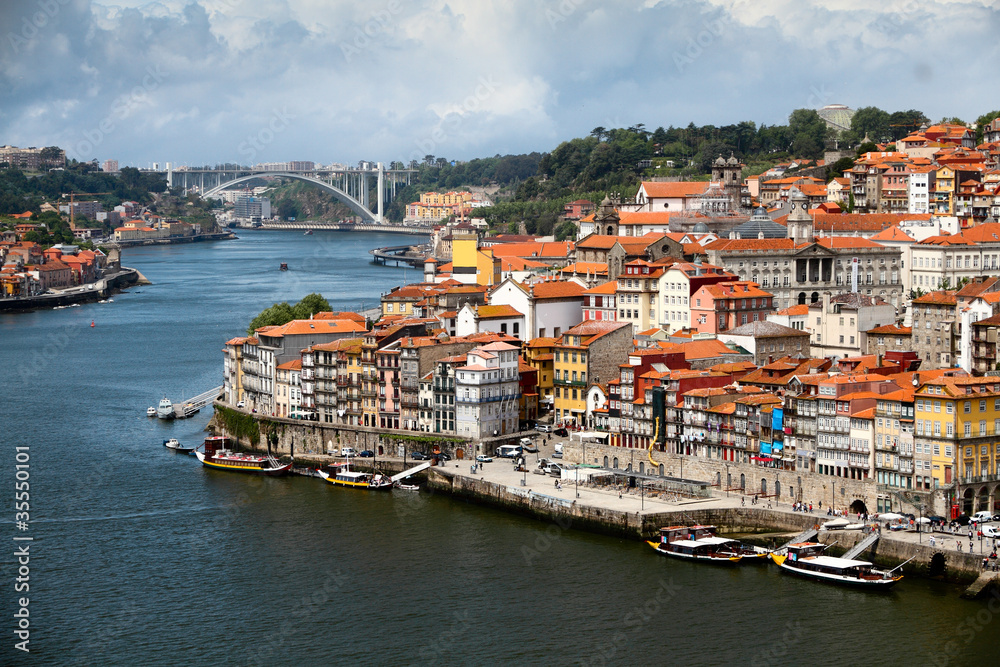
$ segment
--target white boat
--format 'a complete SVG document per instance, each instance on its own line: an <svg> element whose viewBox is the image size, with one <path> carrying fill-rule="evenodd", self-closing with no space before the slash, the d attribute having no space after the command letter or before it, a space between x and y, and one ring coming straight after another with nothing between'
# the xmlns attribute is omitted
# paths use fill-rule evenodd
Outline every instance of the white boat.
<svg viewBox="0 0 1000 667"><path fill-rule="evenodd" d="M163 442L164 446L178 453L189 453L194 451L195 447L188 447L182 446L176 438L171 438Z"/></svg>
<svg viewBox="0 0 1000 667"><path fill-rule="evenodd" d="M829 521L825 523L821 526L821 530L840 530L844 529L852 523L846 519L841 518L837 518Z"/></svg>
<svg viewBox="0 0 1000 667"><path fill-rule="evenodd" d="M862 530L868 526L864 523L852 523L845 526L843 530Z"/></svg>
<svg viewBox="0 0 1000 667"><path fill-rule="evenodd" d="M156 417L157 413L156 408L155 408L151 406L149 408L148 406L146 413L148 418L149 417Z"/></svg>
<svg viewBox="0 0 1000 667"><path fill-rule="evenodd" d="M811 542L788 545L784 553L772 553L771 558L783 571L827 582L858 587L886 589L892 586L901 579L902 575L895 576L892 571L874 569L871 562L833 557L822 555L827 545Z"/></svg>
<svg viewBox="0 0 1000 667"><path fill-rule="evenodd" d="M173 419L175 416L173 405L167 397L163 397L159 403L156 410L157 417L161 419Z"/></svg>
<svg viewBox="0 0 1000 667"><path fill-rule="evenodd" d="M401 490L410 491L419 491L419 485L404 484L400 483L396 483L394 487Z"/></svg>

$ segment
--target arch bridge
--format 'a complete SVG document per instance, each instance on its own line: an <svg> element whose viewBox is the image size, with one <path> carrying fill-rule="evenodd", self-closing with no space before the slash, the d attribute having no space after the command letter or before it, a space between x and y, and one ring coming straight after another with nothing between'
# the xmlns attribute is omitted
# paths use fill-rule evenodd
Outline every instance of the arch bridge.
<svg viewBox="0 0 1000 667"><path fill-rule="evenodd" d="M181 187L185 192L198 191L203 198L212 197L235 185L258 178L288 178L312 184L335 196L366 222L381 224L384 219L384 205L394 199L398 190L410 184L412 175L417 171L406 169L385 169L381 162L369 167L366 162L362 168L296 170L287 168L282 170L253 168L213 169L172 169L169 165L165 174L169 187ZM374 177L376 189L375 202L371 202L371 181Z"/></svg>

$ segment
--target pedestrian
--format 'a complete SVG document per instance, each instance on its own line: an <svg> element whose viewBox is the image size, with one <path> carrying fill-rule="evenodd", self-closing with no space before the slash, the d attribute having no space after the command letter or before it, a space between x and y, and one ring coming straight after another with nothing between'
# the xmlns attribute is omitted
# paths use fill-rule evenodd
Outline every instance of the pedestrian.
<svg viewBox="0 0 1000 667"><path fill-rule="evenodd" d="M741 506L745 507L745 496L741 496Z"/></svg>
<svg viewBox="0 0 1000 667"><path fill-rule="evenodd" d="M929 540L930 544L930 546L934 547L935 545L935 540L934 536L930 536Z"/></svg>
<svg viewBox="0 0 1000 667"><path fill-rule="evenodd" d="M809 507L809 511L812 512L813 510L813 506L810 502Z"/></svg>

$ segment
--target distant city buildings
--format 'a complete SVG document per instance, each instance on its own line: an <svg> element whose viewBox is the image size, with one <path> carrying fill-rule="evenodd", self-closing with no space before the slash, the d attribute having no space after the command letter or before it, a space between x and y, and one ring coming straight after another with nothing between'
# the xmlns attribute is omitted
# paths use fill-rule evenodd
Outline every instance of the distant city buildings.
<svg viewBox="0 0 1000 667"><path fill-rule="evenodd" d="M27 148L19 148L14 146L7 145L0 147L0 164L6 163L9 167L29 171L38 171L42 169L64 167L66 163L65 151L56 147L42 148L31 147Z"/></svg>
<svg viewBox="0 0 1000 667"><path fill-rule="evenodd" d="M107 172L115 173L119 171L119 164L117 160L105 160L102 164L102 171Z"/></svg>

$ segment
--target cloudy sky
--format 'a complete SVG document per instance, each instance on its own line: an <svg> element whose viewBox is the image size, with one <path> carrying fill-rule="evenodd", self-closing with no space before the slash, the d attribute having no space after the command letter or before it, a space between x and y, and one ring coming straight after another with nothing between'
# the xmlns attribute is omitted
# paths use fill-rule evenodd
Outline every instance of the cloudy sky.
<svg viewBox="0 0 1000 667"><path fill-rule="evenodd" d="M591 0L352 0L160 0L1 0L0 17L0 144L62 146L75 159L117 159L124 165L312 160L320 163L407 160L430 154L451 159L548 150L597 126L726 124L748 119L765 124L785 123L791 109L843 103L856 108L873 104L889 111L918 108L935 120L952 115L968 120L999 106L1000 10L994 0L618 0L614 2Z"/></svg>

